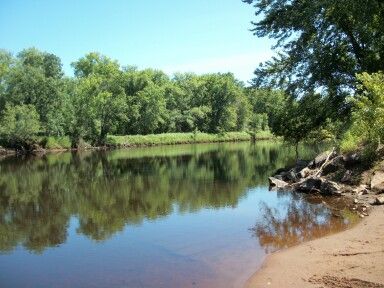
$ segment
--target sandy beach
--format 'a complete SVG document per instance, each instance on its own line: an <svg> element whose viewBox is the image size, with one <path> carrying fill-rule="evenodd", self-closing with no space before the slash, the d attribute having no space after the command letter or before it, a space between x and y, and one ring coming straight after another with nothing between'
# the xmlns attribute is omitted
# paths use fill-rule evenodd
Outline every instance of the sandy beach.
<svg viewBox="0 0 384 288"><path fill-rule="evenodd" d="M353 288L384 287L384 206L377 206L371 211L371 215L365 218L359 223L349 230L311 241L302 244L285 250L279 251L269 255L259 271L254 274L247 282L245 288L257 288L274 287L279 288L314 287L318 288L323 287Z"/></svg>

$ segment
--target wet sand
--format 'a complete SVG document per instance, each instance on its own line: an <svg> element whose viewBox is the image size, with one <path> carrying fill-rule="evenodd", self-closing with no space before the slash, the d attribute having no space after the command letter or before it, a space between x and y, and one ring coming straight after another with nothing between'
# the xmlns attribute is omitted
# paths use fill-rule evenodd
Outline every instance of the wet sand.
<svg viewBox="0 0 384 288"><path fill-rule="evenodd" d="M304 243L286 250L276 252L268 256L261 268L247 282L245 288L292 288L301 287L318 288L322 287L353 288L384 287L384 206L378 206L372 211L370 216L365 218L358 224L349 230L315 240Z"/></svg>

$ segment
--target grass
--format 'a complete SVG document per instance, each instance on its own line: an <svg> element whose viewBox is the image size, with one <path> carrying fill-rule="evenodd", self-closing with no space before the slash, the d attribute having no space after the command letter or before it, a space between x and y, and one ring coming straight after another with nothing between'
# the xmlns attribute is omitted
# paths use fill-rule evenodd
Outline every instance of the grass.
<svg viewBox="0 0 384 288"><path fill-rule="evenodd" d="M199 133L168 133L160 134L138 135L133 135L117 136L111 135L107 137L107 145L111 146L124 147L146 146L165 145L200 143L227 142L236 141L251 141L251 136L246 132L230 132L219 134L213 134L203 133L197 132ZM269 131L262 131L256 135L256 139L268 139L273 137Z"/></svg>
<svg viewBox="0 0 384 288"><path fill-rule="evenodd" d="M140 147L164 145L186 144L199 143L231 142L240 141L251 141L251 135L246 132L228 132L219 134L197 133L190 132L192 133L168 133L160 134L138 135L125 135L121 136L115 135L109 135L107 138L106 145L110 147ZM45 149L52 150L66 150L71 149L71 140L68 136L58 137L41 137L38 141L41 146ZM270 139L274 137L269 131L261 131L256 134L256 140L266 139ZM82 147L82 141L78 146Z"/></svg>

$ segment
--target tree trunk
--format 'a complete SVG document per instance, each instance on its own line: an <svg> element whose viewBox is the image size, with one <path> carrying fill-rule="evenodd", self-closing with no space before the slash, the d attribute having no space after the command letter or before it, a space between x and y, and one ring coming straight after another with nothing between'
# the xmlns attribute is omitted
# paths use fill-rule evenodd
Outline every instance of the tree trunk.
<svg viewBox="0 0 384 288"><path fill-rule="evenodd" d="M100 145L104 145L106 141L106 137L108 132L106 128L105 130L105 126L102 126L101 129L100 133L99 142Z"/></svg>

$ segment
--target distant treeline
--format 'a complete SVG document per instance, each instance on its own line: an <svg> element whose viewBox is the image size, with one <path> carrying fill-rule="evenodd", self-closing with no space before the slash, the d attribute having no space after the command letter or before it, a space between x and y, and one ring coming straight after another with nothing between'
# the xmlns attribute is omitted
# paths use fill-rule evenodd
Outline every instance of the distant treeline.
<svg viewBox="0 0 384 288"><path fill-rule="evenodd" d="M108 135L122 135L151 134L175 132L189 132L224 133L230 131L247 131L254 133L263 130L267 130L273 116L273 109L284 96L280 91L260 90L248 88L229 73L224 74L218 73L199 76L191 73L177 74L170 77L162 71L151 69L139 70L134 67L122 67L118 62L98 53L90 53L72 63L75 77L68 77L64 75L60 58L53 54L30 48L22 51L15 56L6 51L0 51L0 145L11 147L25 147L34 143L39 139L51 136L56 137L69 136L73 146L83 140L93 145L104 144Z"/></svg>

